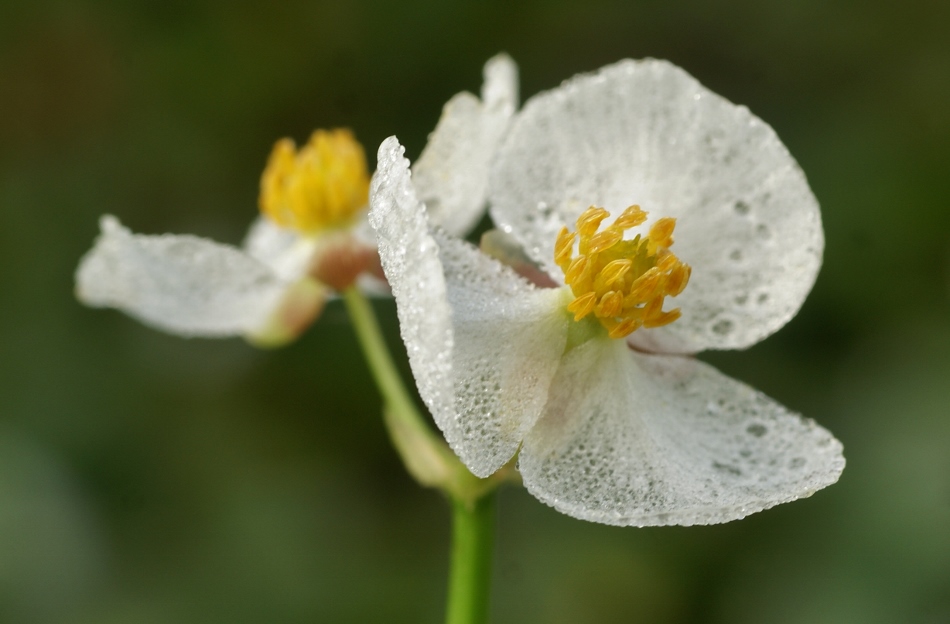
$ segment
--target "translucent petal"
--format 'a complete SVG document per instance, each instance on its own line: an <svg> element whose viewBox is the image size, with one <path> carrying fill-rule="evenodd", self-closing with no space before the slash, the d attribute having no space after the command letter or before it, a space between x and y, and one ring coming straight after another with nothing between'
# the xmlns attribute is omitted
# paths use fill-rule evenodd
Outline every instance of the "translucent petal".
<svg viewBox="0 0 950 624"><path fill-rule="evenodd" d="M365 272L357 278L357 285L362 292L371 297L389 298L392 295L390 287L386 280L371 273ZM373 229L368 220L369 214L368 210L362 212L352 230L355 239L361 243L373 247L377 247L377 239L375 230Z"/></svg>
<svg viewBox="0 0 950 624"><path fill-rule="evenodd" d="M439 238L440 256L444 267L454 332L452 363L455 385L455 416L443 428L450 443L471 471L478 476L488 476L511 458L523 437L540 416L565 346L569 316L565 311L564 295L560 289L536 289L512 270L481 253L468 243L444 236Z"/></svg>
<svg viewBox="0 0 950 624"><path fill-rule="evenodd" d="M711 92L679 68L664 61L625 61L571 80L528 101L511 126L493 168L490 193L492 215L499 227L518 237L524 247L558 279L562 279L551 258L558 229L590 205L603 206L615 216L630 204L640 204L652 219L639 228L644 234L656 219L665 216L677 218L673 251L694 269L688 288L667 306L682 308L682 319L666 327L637 331L633 336L640 347L665 352L692 352L709 348L741 348L751 345L778 329L796 313L813 284L821 262L823 236L818 206L801 170L771 128L748 111Z"/></svg>
<svg viewBox="0 0 950 624"><path fill-rule="evenodd" d="M189 235L170 235L150 236L133 234L112 216L104 216L100 222L101 232L92 250L84 256L76 273L77 297L89 306L117 308L154 327L183 336L222 336L249 333L264 324L287 288L287 283L277 277L268 267L235 248Z"/></svg>
<svg viewBox="0 0 950 624"><path fill-rule="evenodd" d="M266 216L260 216L251 224L242 246L250 256L271 268L280 278L290 281L298 279L306 273L315 249L314 239L301 237L296 231L280 226Z"/></svg>
<svg viewBox="0 0 950 624"><path fill-rule="evenodd" d="M487 108L509 108L512 114L519 104L519 78L517 65L508 54L501 53L488 60L483 69L483 84L481 92L481 98Z"/></svg>
<svg viewBox="0 0 950 624"><path fill-rule="evenodd" d="M522 437L539 416L566 340L567 321L560 290L537 290L505 266L479 253L474 247L443 234L430 234L424 208L415 196L403 150L393 137L382 143L371 191L371 223L377 231L381 259L396 300L401 330L419 392L450 445L475 475L487 476L507 462L516 451Z"/></svg>
<svg viewBox="0 0 950 624"><path fill-rule="evenodd" d="M781 503L804 497L836 481L844 467L841 444L827 431L749 387L692 358L641 354L626 348L622 342L590 341L568 353L551 386L551 395L543 417L525 439L518 464L527 489L540 500L573 517L607 524L640 526L710 524L734 520Z"/></svg>
<svg viewBox="0 0 950 624"><path fill-rule="evenodd" d="M483 213L487 191L488 172L491 160L517 106L517 67L507 55L499 55L487 61L484 71L483 101L466 92L456 95L445 105L442 115L425 148L413 168L413 182L420 200L427 206L430 222L457 236L464 236L476 225Z"/></svg>

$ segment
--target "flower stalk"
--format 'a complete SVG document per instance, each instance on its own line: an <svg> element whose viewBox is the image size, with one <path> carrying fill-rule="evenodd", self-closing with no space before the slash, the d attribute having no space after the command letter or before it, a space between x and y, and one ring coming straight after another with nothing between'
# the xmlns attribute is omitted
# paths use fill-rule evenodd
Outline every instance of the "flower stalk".
<svg viewBox="0 0 950 624"><path fill-rule="evenodd" d="M390 354L370 303L356 287L345 290L343 297L365 357L384 400L384 420L390 437L408 472L422 485L439 489L449 496L453 512L453 538L446 624L479 624L487 621L495 507L494 491L501 483L514 477L513 463L486 479L475 477L424 420L405 386Z"/></svg>
<svg viewBox="0 0 950 624"><path fill-rule="evenodd" d="M470 504L453 500L453 535L452 560L449 582L446 624L483 624L488 621L488 609L490 589L491 565L494 537L495 493L491 492Z"/></svg>

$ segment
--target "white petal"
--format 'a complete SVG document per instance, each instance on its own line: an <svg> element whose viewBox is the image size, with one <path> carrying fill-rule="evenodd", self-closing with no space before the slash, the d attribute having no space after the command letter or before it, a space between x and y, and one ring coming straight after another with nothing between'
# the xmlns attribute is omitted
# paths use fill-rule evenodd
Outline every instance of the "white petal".
<svg viewBox="0 0 950 624"><path fill-rule="evenodd" d="M301 278L307 271L315 250L315 239L302 237L296 231L281 227L265 216L259 216L252 224L244 240L243 247L247 254L270 268L275 274L288 281L294 281Z"/></svg>
<svg viewBox="0 0 950 624"><path fill-rule="evenodd" d="M450 445L474 474L486 477L507 462L516 451L522 437L539 416L564 346L568 317L564 312L559 290L536 290L507 267L479 253L474 247L442 234L430 234L424 208L415 196L403 150L393 137L381 144L372 188L370 221L377 232L381 259L396 300L401 330L419 392Z"/></svg>
<svg viewBox="0 0 950 624"><path fill-rule="evenodd" d="M150 236L133 234L113 217L105 215L100 221L101 233L93 248L82 260L76 274L78 298L86 305L117 308L154 327L184 336L225 336L251 332L263 324L280 299L287 285L266 266L235 248L189 235L172 235Z"/></svg>
<svg viewBox="0 0 950 624"><path fill-rule="evenodd" d="M518 463L526 486L534 496L568 515L585 520L618 525L687 525L725 522L808 495L836 481L845 465L841 445L832 435L811 421L791 412L755 390L725 376L708 365L691 358L638 354L618 341L610 344L592 340L568 353L552 385L550 401L541 420L526 438Z"/></svg>
<svg viewBox="0 0 950 624"><path fill-rule="evenodd" d="M364 272L357 279L357 287L366 295L372 297L387 298L392 296L391 289L387 281L370 273ZM373 248L377 247L377 236L368 219L370 211L366 210L361 212L358 220L351 230L357 241Z"/></svg>
<svg viewBox="0 0 950 624"><path fill-rule="evenodd" d="M518 237L526 249L560 279L552 257L558 227L572 222L589 205L603 206L614 214L631 204L638 204L654 218L677 217L674 252L693 268L690 284L677 299L669 300L666 308L681 307L682 319L664 328L638 331L634 336L641 346L667 352L691 352L709 348L743 348L776 331L796 313L813 284L821 261L823 237L818 206L801 170L771 128L748 111L711 92L679 68L662 61L623 61L590 75L577 76L560 87L531 99L514 121L498 155L491 182L492 215L498 225Z"/></svg>
<svg viewBox="0 0 950 624"><path fill-rule="evenodd" d="M513 113L519 102L519 84L518 67L511 57L502 52L488 60L483 69L483 84L481 92L481 99L488 108L508 108Z"/></svg>
<svg viewBox="0 0 950 624"><path fill-rule="evenodd" d="M413 181L420 199L428 208L430 221L457 236L464 236L476 225L483 213L487 191L488 170L498 145L506 130L517 105L517 67L507 55L499 55L486 62L484 73L483 102L468 92L457 94L445 105L442 115L425 148L413 168Z"/></svg>
<svg viewBox="0 0 950 624"><path fill-rule="evenodd" d="M454 348L452 360L456 398L454 419L442 427L450 443L471 471L478 476L488 476L511 458L524 436L540 416L565 346L570 316L566 313L564 295L560 289L536 289L506 266L491 259L466 242L444 236L439 239L440 255L446 275L448 300L451 307L454 332Z"/></svg>

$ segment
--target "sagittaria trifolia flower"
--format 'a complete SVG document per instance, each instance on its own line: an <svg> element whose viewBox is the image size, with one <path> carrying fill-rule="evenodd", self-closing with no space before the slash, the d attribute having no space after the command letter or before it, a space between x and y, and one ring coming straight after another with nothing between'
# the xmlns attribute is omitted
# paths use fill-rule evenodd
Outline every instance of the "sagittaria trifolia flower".
<svg viewBox="0 0 950 624"><path fill-rule="evenodd" d="M548 289L534 285L505 265L432 225L401 146L393 137L382 143L370 195L370 222L377 233L381 261L396 300L402 333L420 394L453 449L476 476L489 476L516 456L524 484L531 494L570 516L615 525L705 524L729 521L807 495L836 481L844 466L841 444L826 430L692 356L702 349L745 349L777 330L799 310L822 264L823 236L818 206L802 172L773 130L744 107L732 105L668 62L626 60L531 98L516 116L495 158L489 185L490 212L496 224L547 274Z"/></svg>
<svg viewBox="0 0 950 624"><path fill-rule="evenodd" d="M370 178L363 149L349 129L317 130L299 150L289 138L275 144L261 179L260 215L253 223L241 249L190 235L135 235L111 215L102 217L100 237L82 260L76 274L77 297L89 306L118 308L149 325L178 335L215 337L241 335L259 345L280 345L297 337L320 312L328 296L357 282L377 291L380 287L375 238L365 221ZM433 208L433 221L461 236L483 216L490 162L517 106L517 66L503 53L486 62L481 99L467 92L456 95L447 104L415 168L420 193Z"/></svg>

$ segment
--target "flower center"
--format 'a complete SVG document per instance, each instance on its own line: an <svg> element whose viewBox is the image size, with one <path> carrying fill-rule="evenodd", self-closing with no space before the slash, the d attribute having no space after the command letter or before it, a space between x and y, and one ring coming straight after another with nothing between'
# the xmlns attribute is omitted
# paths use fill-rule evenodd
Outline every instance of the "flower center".
<svg viewBox="0 0 950 624"><path fill-rule="evenodd" d="M555 261L562 270L575 298L567 307L577 322L591 314L607 329L611 338L623 338L641 327L652 328L668 324L681 317L679 308L664 312L662 308L665 296L677 296L686 287L691 271L690 266L680 261L670 250L675 219L667 217L655 221L646 237L637 236L630 240L623 240L624 232L645 222L648 216L638 205L629 206L610 226L599 231L601 223L609 214L606 210L592 206L581 214L576 223L577 232L570 232L567 227L562 228L555 245ZM575 240L577 245L576 257L574 253Z"/></svg>
<svg viewBox="0 0 950 624"><path fill-rule="evenodd" d="M345 129L336 129L330 131L318 130L313 133L308 143L298 151L291 139L282 139L276 143L270 155L261 180L260 211L278 224L308 234L347 225L358 210L366 205L368 200L369 178L363 148L350 131Z"/></svg>

